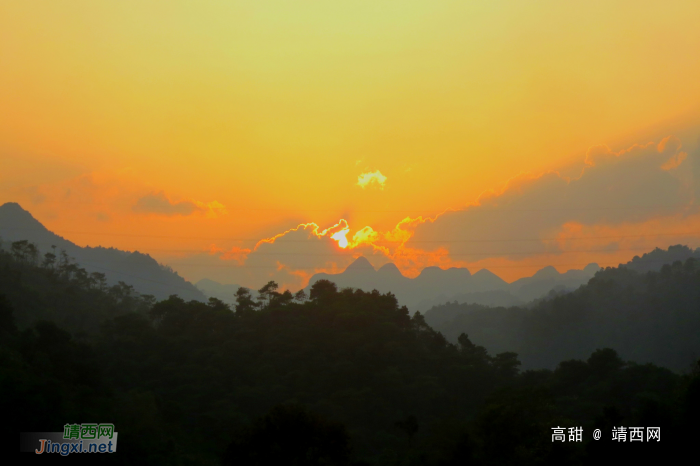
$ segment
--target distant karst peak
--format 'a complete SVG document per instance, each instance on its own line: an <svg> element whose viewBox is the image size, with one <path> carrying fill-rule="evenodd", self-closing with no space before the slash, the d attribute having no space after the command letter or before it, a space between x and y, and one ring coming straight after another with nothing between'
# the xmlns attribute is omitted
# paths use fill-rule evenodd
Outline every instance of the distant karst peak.
<svg viewBox="0 0 700 466"><path fill-rule="evenodd" d="M402 275L400 271L397 266L393 263L390 262L383 265L383 266L378 269L378 272L382 274L396 276Z"/></svg>
<svg viewBox="0 0 700 466"><path fill-rule="evenodd" d="M349 265L345 270L345 272L367 272L370 268L372 272L375 270L371 263L363 256L359 256L356 260Z"/></svg>

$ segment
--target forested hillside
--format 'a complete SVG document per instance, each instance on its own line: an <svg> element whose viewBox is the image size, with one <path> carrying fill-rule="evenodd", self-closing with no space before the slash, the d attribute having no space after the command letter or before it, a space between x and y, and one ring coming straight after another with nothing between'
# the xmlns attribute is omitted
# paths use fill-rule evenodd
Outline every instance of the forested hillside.
<svg viewBox="0 0 700 466"><path fill-rule="evenodd" d="M88 272L101 274L106 284L112 286L124 281L140 293L152 295L159 299L167 298L171 294L177 294L187 299L207 300L201 291L168 266L160 264L149 255L136 251L130 252L108 247L81 247L50 231L17 203L8 202L0 206L0 249L4 248L9 251L10 245L15 242L23 241L34 246L37 260L42 260L46 253L61 257L63 253Z"/></svg>
<svg viewBox="0 0 700 466"><path fill-rule="evenodd" d="M530 307L490 308L482 306L451 303L434 307L426 313L426 321L455 343L461 333L467 333L472 340L493 352L516 351L527 368L554 368L561 359L583 358L599 347L613 347L624 359L642 363L648 362L678 370L686 370L700 355L700 261L690 256L686 261L663 265L659 271L637 272L631 267L608 268L597 273L594 278L574 292L558 295L554 294ZM657 252L654 261L663 260Z"/></svg>
<svg viewBox="0 0 700 466"><path fill-rule="evenodd" d="M620 265L628 269L634 270L642 273L650 271L658 271L666 264L671 264L677 261L684 262L690 258L700 259L700 247L694 250L686 245L677 245L671 246L666 250L657 248L652 251L641 256L635 256L630 262Z"/></svg>
<svg viewBox="0 0 700 466"><path fill-rule="evenodd" d="M55 323L77 335L98 332L101 324L104 320L121 314L132 312L146 312L155 302L154 296L138 294L131 285L122 282L109 286L104 273L89 272L74 262L65 254L46 253L43 257L39 257L36 246L26 241L13 242L6 250L0 249L0 292L13 308L16 321L21 328L25 328L41 320L47 320Z"/></svg>
<svg viewBox="0 0 700 466"><path fill-rule="evenodd" d="M658 366L626 363L612 349L598 349L577 361L562 361L554 371L521 371L517 353L491 354L462 334L454 345L428 326L420 313L410 316L391 294L338 288L327 280L315 283L309 297L278 292L274 282L262 288L257 301L241 288L235 310L213 298L208 304L172 297L154 304L150 298L117 291L129 288L103 288L78 269L32 264L2 252L2 292L10 296L0 298L0 409L20 431L61 431L64 424L94 419L115 424L119 433L119 452L108 459L124 464L230 464L260 465L285 459L291 464L461 465L468 464L581 464L613 457L629 459L680 454L690 435L695 435L700 383L697 373L681 376ZM628 446L592 441L591 429L621 425L661 425L665 443ZM552 443L552 426L583 426L585 434L581 443ZM682 273L672 268L670 277L686 276Z"/></svg>

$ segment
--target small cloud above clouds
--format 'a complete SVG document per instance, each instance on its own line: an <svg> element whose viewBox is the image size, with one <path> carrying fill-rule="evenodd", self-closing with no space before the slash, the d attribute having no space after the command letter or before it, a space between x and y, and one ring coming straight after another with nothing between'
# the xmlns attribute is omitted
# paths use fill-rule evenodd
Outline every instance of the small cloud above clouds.
<svg viewBox="0 0 700 466"><path fill-rule="evenodd" d="M198 201L194 201L186 200L175 202L169 199L163 191L155 193L151 193L139 198L132 208L133 212L156 214L170 216L180 215L187 216L197 213L203 213L208 217L215 217L226 214L225 206L216 201L206 203Z"/></svg>
<svg viewBox="0 0 700 466"><path fill-rule="evenodd" d="M358 177L357 185L364 189L368 187L376 185L381 189L384 189L387 177L382 174L379 170L373 172L361 173Z"/></svg>

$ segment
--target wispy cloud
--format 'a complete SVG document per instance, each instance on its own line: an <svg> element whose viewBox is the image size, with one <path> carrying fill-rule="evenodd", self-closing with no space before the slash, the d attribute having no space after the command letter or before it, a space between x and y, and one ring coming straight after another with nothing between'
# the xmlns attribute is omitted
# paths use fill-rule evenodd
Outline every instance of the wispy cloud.
<svg viewBox="0 0 700 466"><path fill-rule="evenodd" d="M173 216L177 215L188 216L198 212L204 213L209 217L216 217L226 213L225 206L216 201L206 203L198 201L184 200L175 202L168 198L165 193L163 191L148 194L139 198L131 209L135 212L157 214L169 216Z"/></svg>

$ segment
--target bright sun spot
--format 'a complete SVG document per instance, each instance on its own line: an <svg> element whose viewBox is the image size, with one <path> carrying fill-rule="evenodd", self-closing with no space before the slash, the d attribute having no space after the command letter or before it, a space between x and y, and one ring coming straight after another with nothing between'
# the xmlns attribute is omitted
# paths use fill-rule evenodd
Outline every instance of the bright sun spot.
<svg viewBox="0 0 700 466"><path fill-rule="evenodd" d="M346 237L346 235L349 231L349 229L344 229L342 230L337 232L332 235L331 238L337 241L340 248L346 248L348 245L348 241Z"/></svg>

